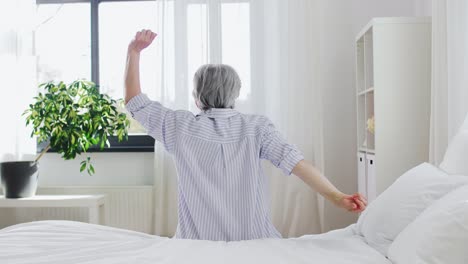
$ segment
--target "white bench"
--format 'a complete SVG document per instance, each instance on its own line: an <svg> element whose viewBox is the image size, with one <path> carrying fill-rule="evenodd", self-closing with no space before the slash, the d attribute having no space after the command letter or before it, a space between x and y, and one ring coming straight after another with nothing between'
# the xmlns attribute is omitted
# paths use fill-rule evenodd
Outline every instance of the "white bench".
<svg viewBox="0 0 468 264"><path fill-rule="evenodd" d="M88 222L92 224L105 224L104 220L104 215L105 195L38 195L29 198L7 199L3 196L0 196L0 208L88 208Z"/></svg>

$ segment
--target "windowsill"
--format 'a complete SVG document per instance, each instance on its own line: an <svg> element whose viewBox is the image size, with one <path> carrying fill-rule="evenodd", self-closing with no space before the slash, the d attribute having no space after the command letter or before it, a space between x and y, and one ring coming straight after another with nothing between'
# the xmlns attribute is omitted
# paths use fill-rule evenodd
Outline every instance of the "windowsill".
<svg viewBox="0 0 468 264"><path fill-rule="evenodd" d="M117 137L115 136L109 137L110 148L106 146L102 151L99 146L92 146L86 151L90 153L97 152L104 152L102 153L111 152L154 152L154 146L155 140L151 137L147 135L130 135L127 141L118 142ZM37 143L37 152L39 153L47 146L47 142ZM52 147L47 153L57 153Z"/></svg>

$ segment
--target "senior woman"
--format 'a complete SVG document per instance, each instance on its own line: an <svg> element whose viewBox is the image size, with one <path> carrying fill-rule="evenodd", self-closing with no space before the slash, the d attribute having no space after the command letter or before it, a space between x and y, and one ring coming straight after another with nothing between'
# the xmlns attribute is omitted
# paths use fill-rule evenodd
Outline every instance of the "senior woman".
<svg viewBox="0 0 468 264"><path fill-rule="evenodd" d="M367 202L360 194L346 195L339 191L312 165L306 161L300 151L294 146L286 142L269 119L263 116L242 114L234 109L235 101L239 94L241 82L234 69L226 65L204 65L195 73L193 96L201 112L197 116L187 111L174 111L163 106L158 102L152 101L145 95L141 93L139 75L139 61L141 51L150 45L157 35L147 29L137 33L129 45L125 81L125 99L127 108L134 118L144 126L149 134L164 145L165 149L173 155L178 174L178 224L176 238L231 241L266 238L281 238L280 233L276 230L271 221L267 191L267 180L262 170L261 159L267 159L287 175L295 174L307 184L336 205L349 211L360 212L365 209Z"/></svg>

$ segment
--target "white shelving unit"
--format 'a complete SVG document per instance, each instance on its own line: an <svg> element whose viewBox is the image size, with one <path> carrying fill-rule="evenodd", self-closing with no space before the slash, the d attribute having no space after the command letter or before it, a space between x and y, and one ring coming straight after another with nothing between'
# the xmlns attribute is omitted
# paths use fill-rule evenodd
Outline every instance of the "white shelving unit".
<svg viewBox="0 0 468 264"><path fill-rule="evenodd" d="M371 201L396 180L401 174L418 164L428 160L429 146L430 93L431 81L431 18L419 18L374 18L362 30L356 38L356 85L357 125L358 189ZM374 132L370 132L367 125L368 120L373 117L375 121Z"/></svg>

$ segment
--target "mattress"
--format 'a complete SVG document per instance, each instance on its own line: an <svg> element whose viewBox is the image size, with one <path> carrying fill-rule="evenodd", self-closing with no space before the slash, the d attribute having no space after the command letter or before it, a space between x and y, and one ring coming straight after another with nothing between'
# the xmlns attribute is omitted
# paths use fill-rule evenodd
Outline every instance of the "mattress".
<svg viewBox="0 0 468 264"><path fill-rule="evenodd" d="M309 235L298 238L284 239L269 239L233 242L202 241L165 238L121 229L70 221L40 221L11 226L0 230L0 263L9 264L32 263L36 264L77 263L93 263L97 264L120 263L188 263L192 264L231 263L266 263L270 264L279 263L302 263L331 264L335 263L346 264L392 264L389 260L365 243L362 237L355 234L353 225L347 228L319 235Z"/></svg>

